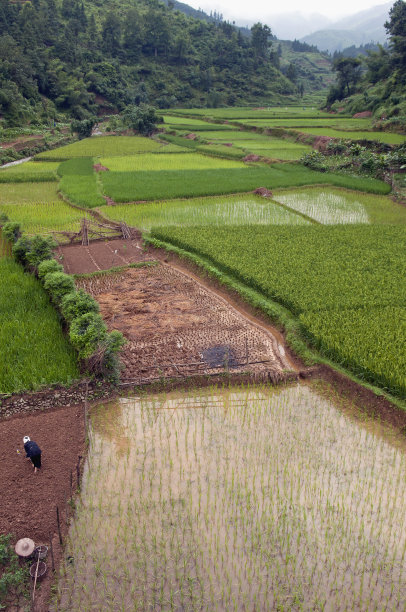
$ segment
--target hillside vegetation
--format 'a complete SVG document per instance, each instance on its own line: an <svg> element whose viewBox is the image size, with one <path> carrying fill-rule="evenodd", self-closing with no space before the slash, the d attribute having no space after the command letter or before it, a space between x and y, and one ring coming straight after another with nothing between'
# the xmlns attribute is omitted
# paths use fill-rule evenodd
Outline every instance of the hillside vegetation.
<svg viewBox="0 0 406 612"><path fill-rule="evenodd" d="M406 93L405 89L406 81L406 3L402 0L396 0L389 12L389 19L384 24L390 41L389 48L380 47L375 51L367 51L367 56L349 57L337 57L333 63L337 74L336 84L331 88L327 100L327 106L333 110L341 110L352 113L371 111L375 119L377 125L383 129L390 129L406 132Z"/></svg>
<svg viewBox="0 0 406 612"><path fill-rule="evenodd" d="M141 0L137 3L108 1L94 4L88 0L39 0L24 3L1 0L0 21L0 112L4 126L20 126L28 122L37 123L60 118L64 111L80 121L96 113L122 110L126 105L152 102L160 108L178 105L195 106L214 106L267 101L281 102L283 97L298 92L297 74L285 62L284 75L280 69L280 61L270 27L258 23L243 34L241 30L217 17L206 21L191 17L160 2ZM317 60L312 67L308 62L302 75L307 77L306 91L317 91L326 86L323 79L311 78L312 68L318 73ZM324 72L326 59L320 58Z"/></svg>

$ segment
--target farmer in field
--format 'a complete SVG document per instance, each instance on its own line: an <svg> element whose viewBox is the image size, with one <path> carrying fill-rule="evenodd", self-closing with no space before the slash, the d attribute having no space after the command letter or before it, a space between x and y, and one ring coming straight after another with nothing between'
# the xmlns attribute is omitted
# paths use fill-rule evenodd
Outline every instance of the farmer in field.
<svg viewBox="0 0 406 612"><path fill-rule="evenodd" d="M26 458L31 459L32 463L34 467L34 474L41 468L41 450L38 445L35 441L31 441L29 436L24 436L23 440L24 444L24 448L26 453Z"/></svg>

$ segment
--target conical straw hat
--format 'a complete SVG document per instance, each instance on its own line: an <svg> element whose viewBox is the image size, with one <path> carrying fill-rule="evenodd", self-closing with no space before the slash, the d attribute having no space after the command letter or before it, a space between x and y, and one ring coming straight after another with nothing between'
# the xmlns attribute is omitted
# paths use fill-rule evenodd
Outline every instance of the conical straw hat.
<svg viewBox="0 0 406 612"><path fill-rule="evenodd" d="M29 557L33 552L35 548L35 544L34 541L29 538L22 538L17 542L15 546L15 550L16 554L22 557Z"/></svg>

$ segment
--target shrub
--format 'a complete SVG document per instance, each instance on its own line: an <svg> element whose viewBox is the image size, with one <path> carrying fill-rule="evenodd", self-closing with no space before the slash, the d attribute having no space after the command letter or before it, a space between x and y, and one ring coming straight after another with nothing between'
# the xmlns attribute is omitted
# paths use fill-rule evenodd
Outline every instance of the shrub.
<svg viewBox="0 0 406 612"><path fill-rule="evenodd" d="M147 136L151 135L156 129L156 124L161 120L157 115L154 107L141 103L139 106L131 105L124 110L123 117L123 122L138 133Z"/></svg>
<svg viewBox="0 0 406 612"><path fill-rule="evenodd" d="M31 247L31 240L26 236L21 236L13 246L12 253L16 261L21 264L25 266L27 263L27 255Z"/></svg>
<svg viewBox="0 0 406 612"><path fill-rule="evenodd" d="M2 233L4 237L8 240L13 243L16 243L19 238L20 238L21 234L20 228L20 224L15 222L6 222L2 227Z"/></svg>
<svg viewBox="0 0 406 612"><path fill-rule="evenodd" d="M74 281L72 277L62 272L53 272L46 275L44 279L44 285L45 289L49 292L54 302L59 305L63 297L67 294L72 292L75 288Z"/></svg>
<svg viewBox="0 0 406 612"><path fill-rule="evenodd" d="M99 344L107 338L107 328L102 318L99 314L92 312L88 312L74 319L71 324L69 335L72 344L76 349L83 360L91 356L96 350Z"/></svg>
<svg viewBox="0 0 406 612"><path fill-rule="evenodd" d="M9 221L8 215L4 213L0 213L0 225L3 225Z"/></svg>
<svg viewBox="0 0 406 612"><path fill-rule="evenodd" d="M312 152L305 154L300 160L302 164L314 170L325 172L328 168L325 162L325 156L321 153L316 151L312 151Z"/></svg>
<svg viewBox="0 0 406 612"><path fill-rule="evenodd" d="M120 331L113 330L98 346L96 351L87 359L87 366L90 371L98 377L106 378L115 383L119 382L120 370L120 363L117 357L117 353L122 347L126 341Z"/></svg>
<svg viewBox="0 0 406 612"><path fill-rule="evenodd" d="M76 120L72 121L71 126L71 132L77 134L80 140L81 139L87 138L91 136L93 128L97 121L96 117L88 119Z"/></svg>
<svg viewBox="0 0 406 612"><path fill-rule="evenodd" d="M46 275L51 273L58 272L63 272L63 266L54 259L49 259L41 261L38 266L38 276L42 281Z"/></svg>
<svg viewBox="0 0 406 612"><path fill-rule="evenodd" d="M82 289L67 294L62 298L61 305L61 312L66 321L71 322L84 314L91 313L99 314L99 305L91 296Z"/></svg>
<svg viewBox="0 0 406 612"><path fill-rule="evenodd" d="M26 258L28 265L36 269L42 261L52 259L53 255L53 249L56 245L55 241L50 237L45 237L37 235L32 238L29 251L27 253Z"/></svg>

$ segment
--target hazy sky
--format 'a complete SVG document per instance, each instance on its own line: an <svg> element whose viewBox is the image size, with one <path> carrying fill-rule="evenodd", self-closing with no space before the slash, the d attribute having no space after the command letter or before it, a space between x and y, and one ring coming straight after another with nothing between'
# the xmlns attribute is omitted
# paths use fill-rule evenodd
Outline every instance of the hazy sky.
<svg viewBox="0 0 406 612"><path fill-rule="evenodd" d="M223 14L224 18L231 21L235 20L239 22L246 20L252 21L259 21L266 23L269 16L283 13L300 12L304 15L308 16L313 13L319 13L333 19L339 18L350 15L371 7L386 3L378 0L338 0L334 0L327 2L324 0L307 0L304 2L300 0L284 0L280 2L264 2L264 0L251 0L248 2L245 0L182 0L195 8L200 8L209 13L215 10Z"/></svg>

